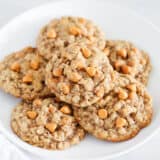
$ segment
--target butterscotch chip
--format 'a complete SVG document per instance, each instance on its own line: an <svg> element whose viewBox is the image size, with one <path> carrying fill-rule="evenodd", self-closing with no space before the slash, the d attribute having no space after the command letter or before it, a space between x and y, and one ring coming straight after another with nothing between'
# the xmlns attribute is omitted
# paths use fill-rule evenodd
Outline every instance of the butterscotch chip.
<svg viewBox="0 0 160 160"><path fill-rule="evenodd" d="M53 75L57 77L60 77L62 74L62 69L61 68L57 68L53 70Z"/></svg>
<svg viewBox="0 0 160 160"><path fill-rule="evenodd" d="M127 65L133 67L136 65L136 62L134 61L129 61L128 60Z"/></svg>
<svg viewBox="0 0 160 160"><path fill-rule="evenodd" d="M53 133L57 127L57 124L53 123L47 123L45 126L45 127L49 132Z"/></svg>
<svg viewBox="0 0 160 160"><path fill-rule="evenodd" d="M119 49L121 50L117 50L117 55L121 56L122 58L126 58L127 57L127 53L126 49Z"/></svg>
<svg viewBox="0 0 160 160"><path fill-rule="evenodd" d="M85 67L84 63L80 61L77 61L75 65L76 65L76 68L80 69L84 69Z"/></svg>
<svg viewBox="0 0 160 160"><path fill-rule="evenodd" d="M20 70L20 64L16 62L15 62L10 66L12 67L10 67L12 71L19 72Z"/></svg>
<svg viewBox="0 0 160 160"><path fill-rule="evenodd" d="M109 48L105 48L103 51L107 57L108 55L109 57L110 52Z"/></svg>
<svg viewBox="0 0 160 160"><path fill-rule="evenodd" d="M70 92L70 88L69 85L68 85L64 83L61 84L62 91L64 94L68 94Z"/></svg>
<svg viewBox="0 0 160 160"><path fill-rule="evenodd" d="M102 119L103 119L107 118L107 114L108 114L106 109L99 109L98 112L98 116Z"/></svg>
<svg viewBox="0 0 160 160"><path fill-rule="evenodd" d="M92 54L90 50L86 48L82 48L82 53L85 58L89 58Z"/></svg>
<svg viewBox="0 0 160 160"><path fill-rule="evenodd" d="M81 17L77 19L79 20L78 21L83 24L86 22L86 19L85 19Z"/></svg>
<svg viewBox="0 0 160 160"><path fill-rule="evenodd" d="M77 26L73 26L69 28L70 35L71 34L72 34L76 36L81 34L81 32L80 28L76 27Z"/></svg>
<svg viewBox="0 0 160 160"><path fill-rule="evenodd" d="M118 117L116 120L116 127L119 128L124 127L127 123L127 122L124 118Z"/></svg>
<svg viewBox="0 0 160 160"><path fill-rule="evenodd" d="M30 74L26 74L22 79L23 82L26 83L31 83L33 79L32 75Z"/></svg>
<svg viewBox="0 0 160 160"><path fill-rule="evenodd" d="M84 138L85 134L85 132L79 125L72 114L72 112L69 114L64 113L60 111L62 105L63 106L68 106L68 105L62 102L56 102L54 97L50 98L47 98L41 99L42 103L41 102L41 107L39 108L34 105L34 101L23 101L16 106L13 111L11 117L11 127L15 134L25 142L38 147L55 150L60 150L65 149L75 144L77 144ZM51 106L54 111L50 112L50 111Z"/></svg>
<svg viewBox="0 0 160 160"><path fill-rule="evenodd" d="M89 40L88 44L92 45L93 42L94 44L95 38L96 37L91 36L87 36L88 40Z"/></svg>
<svg viewBox="0 0 160 160"><path fill-rule="evenodd" d="M118 94L119 99L122 99L123 100L128 98L128 93L126 91L122 90L120 90Z"/></svg>
<svg viewBox="0 0 160 160"><path fill-rule="evenodd" d="M152 107L152 100L150 96L143 85L130 76L122 74L117 74L115 84L109 93L104 95L103 98L96 103L84 108L82 107L73 107L74 111L74 115L79 123L86 131L99 139L115 142L124 141L130 139L138 134L139 131L150 124L152 117L153 110ZM117 92L121 90L128 94L133 93L127 87L132 84L136 85L137 90L136 94L137 94L136 98L130 99L130 96L126 96L125 98L121 99L117 96Z"/></svg>
<svg viewBox="0 0 160 160"><path fill-rule="evenodd" d="M33 101L33 105L38 107L41 106L42 102L42 100L38 98L34 100Z"/></svg>
<svg viewBox="0 0 160 160"><path fill-rule="evenodd" d="M121 61L115 61L114 63L114 67L118 72L120 69L120 68L123 64L123 62Z"/></svg>
<svg viewBox="0 0 160 160"><path fill-rule="evenodd" d="M136 92L137 88L136 89L136 84L130 84L126 87L130 90Z"/></svg>
<svg viewBox="0 0 160 160"><path fill-rule="evenodd" d="M72 82L77 82L81 79L81 75L75 72L76 73L71 73L69 77Z"/></svg>
<svg viewBox="0 0 160 160"><path fill-rule="evenodd" d="M47 32L47 37L50 38L56 38L56 31L52 28L53 29L49 29Z"/></svg>
<svg viewBox="0 0 160 160"><path fill-rule="evenodd" d="M65 105L61 107L60 111L66 114L71 114L71 110L69 106L67 105Z"/></svg>
<svg viewBox="0 0 160 160"><path fill-rule="evenodd" d="M49 60L55 52L61 48L64 48L69 45L75 43L79 43L90 44L102 50L104 49L105 44L105 40L104 33L92 22L91 21L84 18L78 17L63 17L59 19L54 19L42 28L37 38L37 47L40 52L41 55L45 58Z"/></svg>
<svg viewBox="0 0 160 160"><path fill-rule="evenodd" d="M32 59L30 64L32 69L37 70L39 68L39 64L40 65L38 60L34 59L33 61Z"/></svg>
<svg viewBox="0 0 160 160"><path fill-rule="evenodd" d="M126 74L130 74L132 71L130 66L126 65L122 65L121 67L122 73Z"/></svg>
<svg viewBox="0 0 160 160"><path fill-rule="evenodd" d="M60 100L78 107L85 107L89 105L98 101L107 92L111 89L113 82L113 69L109 63L108 59L102 51L97 48L93 46L88 45L79 43L75 43L65 48L62 48L54 54L49 62L46 67L46 83L48 87ZM52 80L55 77L52 71L60 66L63 72L58 79L58 83L53 83ZM86 53L88 54L84 56L82 52ZM83 51L84 47L87 52Z"/></svg>
<svg viewBox="0 0 160 160"><path fill-rule="evenodd" d="M130 92L128 96L129 99L135 99L137 95L136 92Z"/></svg>
<svg viewBox="0 0 160 160"><path fill-rule="evenodd" d="M86 70L89 75L89 76L93 77L96 73L96 69L93 67L87 67Z"/></svg>
<svg viewBox="0 0 160 160"><path fill-rule="evenodd" d="M122 40L110 40L106 41L106 46L104 47L108 49L110 54L106 56L109 58L111 64L117 72L125 74L128 74L135 78L139 81L146 85L148 80L151 69L151 63L148 54L142 50L138 49L135 45L130 42Z"/></svg>
<svg viewBox="0 0 160 160"><path fill-rule="evenodd" d="M34 111L27 111L27 116L31 119L35 119L37 115L38 114Z"/></svg>
<svg viewBox="0 0 160 160"><path fill-rule="evenodd" d="M14 96L29 100L40 97L44 97L51 94L47 86L46 88L45 81L45 67L47 62L44 58L37 54L37 49L32 47L26 47L26 48L11 54L4 58L4 60L0 62L0 88Z"/></svg>

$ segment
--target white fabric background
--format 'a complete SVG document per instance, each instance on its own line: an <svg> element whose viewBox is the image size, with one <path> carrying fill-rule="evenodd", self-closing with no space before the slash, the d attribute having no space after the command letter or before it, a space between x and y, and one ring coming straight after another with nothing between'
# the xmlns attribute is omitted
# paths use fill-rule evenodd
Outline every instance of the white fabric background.
<svg viewBox="0 0 160 160"><path fill-rule="evenodd" d="M56 0L0 0L0 27L1 27L5 24L11 19L23 12L29 9L42 4L47 3L45 2L58 1ZM120 4L120 5L128 7L134 10L138 13L144 16L149 19L154 23L160 28L160 0L107 0L111 2ZM160 133L155 136L148 142L140 148L125 155L117 158L114 160L132 160L139 159L152 160L150 159L159 160L160 158L160 153L159 149L160 145ZM6 139L0 132L0 160L21 160L19 159L28 160L40 160L44 159L31 154L17 147ZM99 1L97 0L97 4L100 0ZM45 160L49 160L47 159L45 158Z"/></svg>

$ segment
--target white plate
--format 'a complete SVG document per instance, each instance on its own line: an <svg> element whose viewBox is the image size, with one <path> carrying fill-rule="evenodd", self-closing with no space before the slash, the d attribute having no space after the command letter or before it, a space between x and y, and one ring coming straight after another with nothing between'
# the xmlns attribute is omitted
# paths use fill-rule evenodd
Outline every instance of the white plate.
<svg viewBox="0 0 160 160"><path fill-rule="evenodd" d="M159 59L160 61L160 51L159 47L160 39L160 35L158 31L154 26L135 14L128 10L114 5L102 0L97 3L97 0L71 0L69 1L62 1L55 3L51 3L31 10L19 16L13 20L3 28L0 32L0 57L1 59L6 55L11 52L19 49L27 45L35 45L35 40L40 28L52 18L61 16L66 15L79 16L83 16L92 20L100 26L105 32L107 38L131 40L140 47L144 49L149 52L153 66L153 70L151 76L149 86L149 91L153 97L154 111L154 115L153 120L150 126L144 129L134 138L132 140L120 143L112 143L101 141L89 136L83 141L78 145L64 151L50 151L34 147L20 140L17 136L12 133L10 126L10 115L11 111L18 100L0 91L0 127L6 137L20 147L33 153L41 156L45 156L56 159L66 160L93 159L91 160L99 159L103 159L112 158L128 152L143 143L151 137L160 127L159 123L160 111L160 106L159 108L160 100L160 84L159 86L160 78L160 74L159 70L160 66Z"/></svg>

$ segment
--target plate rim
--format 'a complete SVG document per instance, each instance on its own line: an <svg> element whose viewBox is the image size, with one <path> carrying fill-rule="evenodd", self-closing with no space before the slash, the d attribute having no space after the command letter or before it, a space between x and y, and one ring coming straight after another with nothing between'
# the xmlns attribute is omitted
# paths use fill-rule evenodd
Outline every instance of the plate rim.
<svg viewBox="0 0 160 160"><path fill-rule="evenodd" d="M33 146L32 145L30 149L30 145L22 141L21 143L17 142L16 138L6 130L1 121L0 122L0 130L8 140L14 144L15 144L15 147L21 148L21 149L29 152L35 155L44 157L48 157L48 155L47 154L52 152L52 151L44 149L43 149ZM67 1L67 2L64 0L61 0L53 2L55 1L45 3L24 11L25 12L22 12L16 16L15 16L4 25L0 28L0 35L5 31L7 27L17 22L18 20L19 19L30 13L35 12L35 10L39 10L43 8L47 8L47 6L52 5L59 5L65 3L71 3L75 1L73 0ZM103 159L103 160L116 158L123 155L128 153L140 147L145 143L147 142L154 136L160 132L160 126L159 126L143 140L142 140L134 146L131 147L125 150L123 150L118 153L114 153L109 155L109 156L106 155L100 158ZM118 8L123 9L127 12L140 19L146 24L148 25L160 35L160 28L158 27L148 19L140 14L136 13L133 9L123 6L114 2L109 1L101 0L100 3L103 1L108 4ZM86 157L86 160L90 160L91 159L90 157ZM41 153L38 151L42 151L46 153ZM97 1L95 0L87 0L90 1ZM68 159L69 157L65 158ZM80 0L83 1L85 0ZM96 157L95 160L97 159ZM34 148L34 152L33 150Z"/></svg>

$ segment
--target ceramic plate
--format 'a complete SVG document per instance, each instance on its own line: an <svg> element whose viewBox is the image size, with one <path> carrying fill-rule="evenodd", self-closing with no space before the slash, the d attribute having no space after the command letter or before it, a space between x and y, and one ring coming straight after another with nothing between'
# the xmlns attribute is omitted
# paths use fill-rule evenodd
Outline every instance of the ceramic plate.
<svg viewBox="0 0 160 160"><path fill-rule="evenodd" d="M31 10L15 18L0 30L0 59L11 52L18 50L27 45L35 45L35 40L41 27L54 17L58 17L66 15L81 16L91 19L103 29L108 39L123 39L131 41L148 52L151 58L151 61L153 65L153 70L151 74L148 89L153 98L154 113L153 120L150 126L144 129L133 139L125 142L117 143L112 143L101 141L89 136L78 145L72 147L64 151L50 151L32 146L22 141L15 135L13 133L10 127L10 115L13 108L19 100L0 91L0 128L7 138L18 146L33 153L41 156L45 156L56 159L75 160L91 160L112 158L128 152L139 146L149 139L152 135L156 133L160 127L159 121L160 115L160 106L159 108L160 100L160 74L159 70L160 66L159 59L160 61L160 50L159 46L160 40L160 34L154 25L148 22L131 11L110 3L104 0L99 1L95 0L71 0L69 1L61 1L47 4Z"/></svg>

